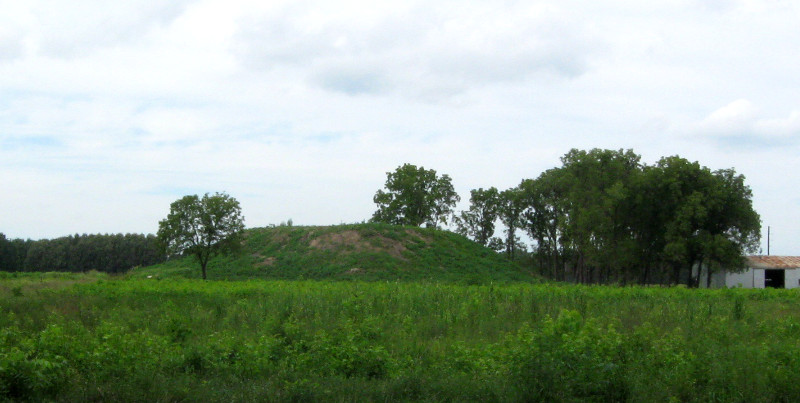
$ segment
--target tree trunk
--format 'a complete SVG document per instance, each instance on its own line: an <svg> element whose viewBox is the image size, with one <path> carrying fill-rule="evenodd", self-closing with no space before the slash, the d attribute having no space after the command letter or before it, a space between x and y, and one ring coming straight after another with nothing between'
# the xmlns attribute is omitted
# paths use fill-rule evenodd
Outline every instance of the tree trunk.
<svg viewBox="0 0 800 403"><path fill-rule="evenodd" d="M647 284L648 280L648 278L651 262L650 264L648 260L648 263L646 263L644 268L642 272L642 276L640 278L640 284L645 285L643 284Z"/></svg>
<svg viewBox="0 0 800 403"><path fill-rule="evenodd" d="M697 274L694 280L694 286L695 288L699 288L700 283L702 276L702 266L704 259L703 255L699 255L701 256L697 259L695 261L697 265ZM692 263L692 267L693 267L695 263Z"/></svg>
<svg viewBox="0 0 800 403"><path fill-rule="evenodd" d="M710 265L706 268L706 288L710 288L711 284L711 277L712 273ZM702 259L698 265L699 269L698 271L701 272L702 268L703 260L705 259Z"/></svg>
<svg viewBox="0 0 800 403"><path fill-rule="evenodd" d="M680 284L680 267L682 267L678 264L673 264L673 279L672 284L676 284L674 285Z"/></svg>
<svg viewBox="0 0 800 403"><path fill-rule="evenodd" d="M512 261L514 258L516 243L516 235L515 237L516 229L516 225L508 225L508 230L507 235L506 246L507 254Z"/></svg>
<svg viewBox="0 0 800 403"><path fill-rule="evenodd" d="M567 260L565 256L559 253L558 249L556 249L555 256L555 263L558 268L559 276L560 276L560 280L564 281L567 277L566 272L566 268ZM555 247L558 248L558 246Z"/></svg>
<svg viewBox="0 0 800 403"><path fill-rule="evenodd" d="M204 253L202 251L197 253L197 255L196 255L201 266L202 279L205 280L207 279L206 270L207 265L210 257L210 254Z"/></svg>

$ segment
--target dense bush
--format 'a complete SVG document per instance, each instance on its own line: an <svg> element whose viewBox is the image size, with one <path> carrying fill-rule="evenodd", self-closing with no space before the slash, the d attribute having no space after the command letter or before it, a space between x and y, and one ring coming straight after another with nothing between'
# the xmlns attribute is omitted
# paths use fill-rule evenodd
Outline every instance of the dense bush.
<svg viewBox="0 0 800 403"><path fill-rule="evenodd" d="M165 257L154 235L128 234L98 235L78 235L33 241L23 241L19 239L8 240L0 233L0 270L12 272L21 271L39 271L85 272L93 270L110 273L121 273L137 266L145 266L163 262Z"/></svg>
<svg viewBox="0 0 800 403"><path fill-rule="evenodd" d="M108 280L96 274L88 282L76 275L40 275L11 273L0 278L0 400L239 401L357 400L362 401L794 401L800 398L800 302L794 290L693 290L678 288L626 288L537 285L469 286L428 283L380 283L295 281L203 282L188 280Z"/></svg>
<svg viewBox="0 0 800 403"><path fill-rule="evenodd" d="M218 256L210 260L208 275L211 280L279 279L326 279L368 281L408 281L429 280L475 284L503 281L539 281L538 277L491 250L452 232L429 228L408 227L378 223L328 226L285 226L247 229L241 254ZM194 278L201 277L195 260L188 257L184 259L172 259L162 264L135 271L136 276L182 277Z"/></svg>

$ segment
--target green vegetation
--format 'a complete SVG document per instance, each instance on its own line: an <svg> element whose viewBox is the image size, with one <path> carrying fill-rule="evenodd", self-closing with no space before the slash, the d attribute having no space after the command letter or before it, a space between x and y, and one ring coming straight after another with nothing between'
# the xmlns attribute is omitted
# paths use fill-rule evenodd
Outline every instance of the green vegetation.
<svg viewBox="0 0 800 403"><path fill-rule="evenodd" d="M388 172L384 190L378 190L372 200L378 205L378 210L373 214L372 221L400 225L420 226L424 224L428 227L437 227L440 223L446 225L449 217L453 214L453 210L460 197L454 190L450 177L445 174L439 177L434 170L430 170L407 163L399 167L393 172Z"/></svg>
<svg viewBox="0 0 800 403"><path fill-rule="evenodd" d="M244 242L239 254L219 256L210 260L208 275L210 279L328 279L351 280L428 280L473 283L486 283L492 281L536 281L538 277L529 274L490 249L481 246L455 233L429 228L407 227L376 223L315 227L288 226L248 229L244 234ZM183 258L146 268L133 270L131 274L138 277L153 276L175 276L198 278L193 259Z"/></svg>
<svg viewBox="0 0 800 403"><path fill-rule="evenodd" d="M200 265L203 280L207 278L207 265L211 258L217 255L237 251L241 243L241 236L244 230L244 221L239 202L225 193L216 193L212 196L207 193L201 198L196 195L187 195L171 204L168 216L159 222L158 239L163 245L168 256L172 256L188 254L194 256Z"/></svg>
<svg viewBox="0 0 800 403"><path fill-rule="evenodd" d="M455 220L460 232L477 240L434 228L448 219L457 200L448 176L406 164L389 174L385 188L374 196L379 208L371 223L322 227L282 226L244 230L238 202L226 195L187 196L172 204L169 216L159 224L159 238L174 259L115 277L103 274L0 272L0 400L23 401L590 401L726 401L767 402L800 400L800 299L794 290L704 290L540 284L539 278L514 263L525 258L544 274L560 280L584 282L700 283L688 268L703 262L712 270L736 265L758 240L759 223L744 178L731 170L713 171L677 157L664 158L654 166L641 165L632 151L573 150L562 159L564 165L502 192L494 188L471 191L471 207ZM76 236L47 241L8 240L0 233L0 265L15 267L76 271L109 266L120 272L154 253L154 236ZM536 244L528 255L516 232L524 229ZM492 238L495 219L506 225L504 238ZM504 248L509 258L494 252Z"/></svg>
<svg viewBox="0 0 800 403"><path fill-rule="evenodd" d="M556 280L590 284L683 284L696 288L704 281L709 286L713 272L744 270L745 255L757 252L760 236L760 218L753 208L751 189L734 169L713 170L677 156L663 157L654 165L643 164L633 150L571 150L561 158L562 166L547 170L534 179L523 179L518 186L501 191L494 187L471 190L469 208L456 215L454 209L459 199L448 175L406 163L388 173L384 189L378 189L373 199L378 207L370 222L416 227L437 228L451 218L457 232L494 251L505 251L508 258L538 275ZM486 251L473 248L473 253L460 253L468 246L456 243L455 251L438 247L437 240L447 238L441 234L414 237L392 230L391 245L361 229L355 232L356 239L334 239L311 239L323 232L281 234L276 241L259 235L260 229L250 231L272 246L251 244L249 257L223 256L214 261L223 269L215 278L333 278L367 271L363 279L401 279L442 278L473 282L476 276L483 279L508 279L508 263L487 264ZM165 254L176 256L194 255L205 279L213 257L239 246L244 225L238 201L224 193L202 196L188 195L172 203L168 217L159 222L158 240L164 245L161 252L153 254L154 236L126 236L122 246L103 237L82 236L39 241L8 240L0 233L0 271L105 271L115 273L163 260ZM174 274L183 271L186 261L171 262L160 267ZM494 237L497 220L504 224L503 237ZM517 233L524 231L532 243L527 246ZM370 246L349 243L368 239ZM424 242L419 239L435 240L432 249Z"/></svg>
<svg viewBox="0 0 800 403"><path fill-rule="evenodd" d="M4 234L0 233L0 271L15 272L46 272L50 271L73 272L86 272L94 270L109 273L123 273L134 267L156 264L165 260L157 239L154 235L126 234L107 234L81 235L77 234L59 238L38 240L7 239Z"/></svg>
<svg viewBox="0 0 800 403"><path fill-rule="evenodd" d="M74 401L635 401L736 401L759 402L795 401L800 394L800 300L793 290L699 290L656 288L519 284L473 286L441 283L278 281L219 282L182 279L111 279L93 274L87 284L74 274L50 275L3 273L0 282L0 399ZM32 287L39 281L47 287Z"/></svg>
<svg viewBox="0 0 800 403"><path fill-rule="evenodd" d="M744 255L757 252L760 239L760 218L752 204L752 193L743 176L730 169L713 170L677 156L663 157L653 165L644 164L632 150L572 149L561 158L562 165L544 172L534 179L523 179L518 186L501 191L494 187L471 189L469 208L457 214L452 210L460 199L454 191L449 175L437 176L436 171L405 164L388 173L385 189L378 190L373 200L379 206L371 221L403 225L435 227L452 216L456 231L480 244L505 253L512 260L523 263L541 275L555 280L591 284L682 284L697 288L703 281L710 285L711 273L722 270L734 271L745 269ZM503 237L495 237L495 223L498 219L503 225ZM532 243L526 246L518 235L522 230ZM700 265L710 275L700 279Z"/></svg>
<svg viewBox="0 0 800 403"><path fill-rule="evenodd" d="M676 156L662 158L654 165L644 165L633 151L595 149L588 151L574 149L562 157L562 166L545 171L535 179L525 179L516 187L500 192L498 214L505 227L505 238L491 241L496 250L505 249L511 259L526 258L541 275L561 281L614 284L684 284L695 288L703 281L710 282L710 276L702 279L691 269L701 265L711 271L744 269L744 255L757 252L760 236L760 219L752 204L752 193L743 176L730 169L713 170ZM525 255L516 235L517 230L523 230L533 242L531 254ZM481 207L483 200L472 200L471 211Z"/></svg>
<svg viewBox="0 0 800 403"><path fill-rule="evenodd" d="M454 222L456 226L456 232L463 235L471 238L481 245L487 246L495 231L495 221L497 221L501 201L500 194L496 188L492 187L485 190L482 188L470 190L470 206L469 210L463 211L459 215L455 217Z"/></svg>

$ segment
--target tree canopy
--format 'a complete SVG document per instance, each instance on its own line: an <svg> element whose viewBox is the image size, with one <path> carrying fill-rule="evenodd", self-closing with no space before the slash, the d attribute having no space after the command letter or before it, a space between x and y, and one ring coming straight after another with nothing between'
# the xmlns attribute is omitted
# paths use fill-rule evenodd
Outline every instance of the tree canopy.
<svg viewBox="0 0 800 403"><path fill-rule="evenodd" d="M207 278L206 268L210 258L218 254L239 249L241 235L244 229L243 219L239 202L234 198L224 193L216 193L212 196L207 193L201 198L196 195L187 195L171 204L169 215L159 223L158 237L169 255L191 254L196 257L201 267L203 280Z"/></svg>
<svg viewBox="0 0 800 403"><path fill-rule="evenodd" d="M120 273L137 266L146 266L162 262L165 258L159 247L155 235L129 234L77 234L59 238L38 240L7 239L0 233L0 271L47 271L84 272L92 270L110 273Z"/></svg>
<svg viewBox="0 0 800 403"><path fill-rule="evenodd" d="M561 166L544 171L537 177L524 179L516 186L500 191L495 187L472 189L469 208L454 216L454 207L460 200L448 175L406 163L387 173L385 187L377 191L373 199L378 207L370 220L398 225L439 227L447 224L452 215L457 232L495 250L504 250L511 259L525 261L542 274L557 280L590 283L681 283L696 287L704 280L699 273L744 269L744 256L757 250L760 239L761 219L753 208L752 193L743 176L731 168L714 170L677 156L664 157L652 165L645 164L632 150L572 150L561 158ZM0 270L124 271L134 266L160 262L166 256L187 254L197 257L204 280L208 262L214 255L239 248L244 225L239 202L225 193L185 196L171 204L169 215L159 223L158 236L130 235L79 235L39 241L8 239L0 233ZM496 223L502 223L502 237L494 237Z"/></svg>
<svg viewBox="0 0 800 403"><path fill-rule="evenodd" d="M423 168L407 163L397 168L394 172L387 172L387 179L384 188L377 191L373 199L379 209L373 214L372 221L401 225L420 226L424 224L430 227L436 227L439 223L447 224L448 217L452 215L454 207L460 198L454 190L450 177L445 174L440 177L435 170Z"/></svg>
<svg viewBox="0 0 800 403"><path fill-rule="evenodd" d="M486 246L495 231L495 222L498 217L498 212L500 205L500 193L495 187L491 187L485 190L482 188L471 191L470 200L470 210L462 211L454 220L458 233L470 237L481 245Z"/></svg>
<svg viewBox="0 0 800 403"><path fill-rule="evenodd" d="M534 242L534 261L543 273L557 279L584 282L656 282L683 283L696 287L701 281L697 267L703 266L712 272L721 268L732 271L744 267L743 254L756 252L760 236L760 219L752 205L752 193L743 176L731 169L713 170L676 156L662 158L653 166L641 164L640 157L631 151L594 149L589 151L572 150L562 158L562 166L542 173L537 179L524 179L517 188L523 205L516 222L513 212L503 220L508 230L523 228Z"/></svg>

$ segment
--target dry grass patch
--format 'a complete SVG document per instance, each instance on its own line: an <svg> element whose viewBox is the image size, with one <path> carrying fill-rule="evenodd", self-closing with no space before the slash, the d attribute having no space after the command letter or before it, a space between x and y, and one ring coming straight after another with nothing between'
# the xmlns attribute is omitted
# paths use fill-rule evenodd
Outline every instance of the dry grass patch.
<svg viewBox="0 0 800 403"><path fill-rule="evenodd" d="M373 236L368 239L364 239L360 233L354 230L348 230L339 232L323 234L311 240L309 244L311 248L319 249L328 251L335 250L343 253L364 252L384 252L393 257L403 259L403 253L407 250L401 241L395 240L382 236Z"/></svg>
<svg viewBox="0 0 800 403"><path fill-rule="evenodd" d="M276 261L275 257L270 256L270 257L265 256L259 252L251 254L251 256L254 260L254 265L259 268L264 267L272 266Z"/></svg>

